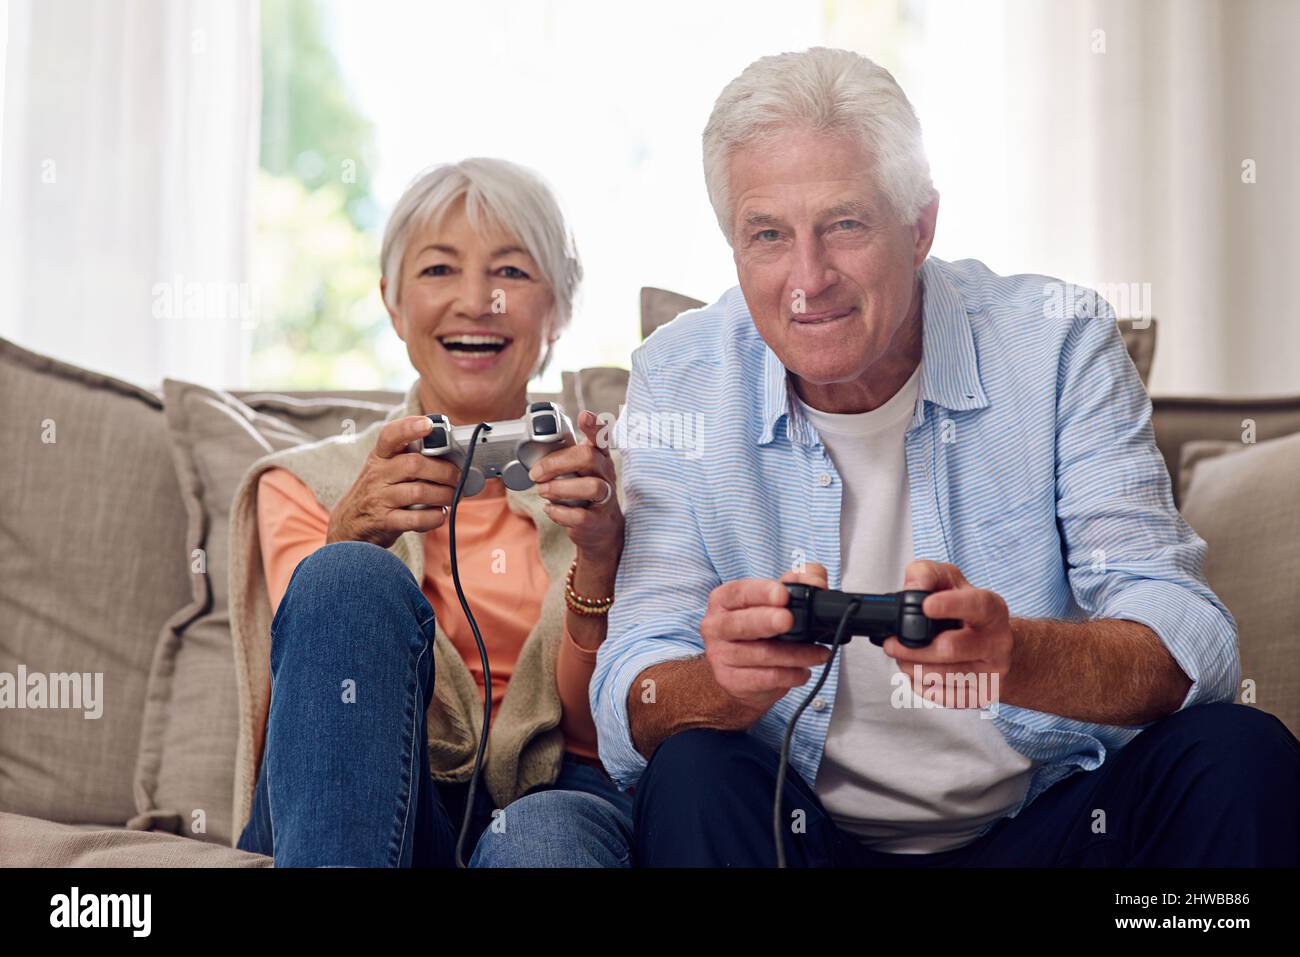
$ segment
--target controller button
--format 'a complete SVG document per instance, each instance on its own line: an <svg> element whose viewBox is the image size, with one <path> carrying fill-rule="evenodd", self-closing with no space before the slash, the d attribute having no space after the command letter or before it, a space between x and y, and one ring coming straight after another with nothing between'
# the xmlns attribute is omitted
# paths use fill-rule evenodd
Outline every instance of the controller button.
<svg viewBox="0 0 1300 957"><path fill-rule="evenodd" d="M533 419L533 433L536 435L554 435L558 433L558 423L555 416L551 414L539 415Z"/></svg>
<svg viewBox="0 0 1300 957"><path fill-rule="evenodd" d="M425 447L432 449L445 447L447 444L447 434L445 428L441 426L434 426L424 440Z"/></svg>
<svg viewBox="0 0 1300 957"><path fill-rule="evenodd" d="M528 411L533 412L550 411L552 407L551 403L547 401L540 401L529 404Z"/></svg>

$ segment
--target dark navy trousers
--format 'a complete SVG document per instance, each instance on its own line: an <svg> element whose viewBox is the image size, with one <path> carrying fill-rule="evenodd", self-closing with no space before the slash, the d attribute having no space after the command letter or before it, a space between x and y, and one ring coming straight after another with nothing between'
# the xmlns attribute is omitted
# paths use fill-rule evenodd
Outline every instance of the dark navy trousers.
<svg viewBox="0 0 1300 957"><path fill-rule="evenodd" d="M1300 861L1300 743L1276 717L1240 704L1214 704L1189 707L1152 724L1123 748L1109 753L1099 769L1076 772L1048 788L1014 817L1006 817L970 844L934 854L889 854L871 850L832 822L813 791L794 769L787 770L783 790L785 852L788 866L889 867L1063 867L1296 866ZM775 864L772 812L778 753L749 734L692 729L669 738L656 750L636 790L633 864L637 866L771 867ZM807 809L803 834L789 827L791 808Z"/></svg>

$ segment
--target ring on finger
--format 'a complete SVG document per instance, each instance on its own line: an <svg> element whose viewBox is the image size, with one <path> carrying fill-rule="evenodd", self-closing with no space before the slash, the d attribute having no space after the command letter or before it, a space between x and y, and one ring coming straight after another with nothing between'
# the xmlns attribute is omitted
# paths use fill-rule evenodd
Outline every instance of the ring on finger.
<svg viewBox="0 0 1300 957"><path fill-rule="evenodd" d="M606 504L611 498L613 494L613 490L612 483L602 478L601 480L606 486L606 492L604 497L598 501L593 501L591 504L595 506L600 506Z"/></svg>

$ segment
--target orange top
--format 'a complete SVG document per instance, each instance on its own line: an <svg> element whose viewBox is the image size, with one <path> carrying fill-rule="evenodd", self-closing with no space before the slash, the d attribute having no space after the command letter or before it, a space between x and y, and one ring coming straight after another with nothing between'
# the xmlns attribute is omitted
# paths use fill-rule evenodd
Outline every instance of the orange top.
<svg viewBox="0 0 1300 957"><path fill-rule="evenodd" d="M491 669L494 720L524 640L536 624L549 577L541 561L535 525L529 518L507 508L504 485L491 480L480 494L460 501L457 514L458 565L463 589L479 627ZM259 478L257 508L261 551L271 608L275 612L298 562L325 544L330 515L305 484L285 468L272 468ZM425 566L422 588L440 625L482 689L484 683L479 651L461 607L451 577L447 523L423 535ZM566 623L557 661L557 688L562 704L561 726L568 752L596 759L596 734L589 707L588 688L597 654L574 643Z"/></svg>

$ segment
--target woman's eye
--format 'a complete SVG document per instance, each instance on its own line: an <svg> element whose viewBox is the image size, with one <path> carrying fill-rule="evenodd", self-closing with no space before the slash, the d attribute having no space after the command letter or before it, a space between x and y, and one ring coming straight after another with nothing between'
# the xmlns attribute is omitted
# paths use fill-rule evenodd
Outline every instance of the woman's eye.
<svg viewBox="0 0 1300 957"><path fill-rule="evenodd" d="M508 265L502 267L499 271L505 278L518 279L529 279L529 274L517 267Z"/></svg>
<svg viewBox="0 0 1300 957"><path fill-rule="evenodd" d="M425 267L420 273L421 276L442 276L449 274L449 267L444 264L436 264Z"/></svg>

